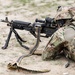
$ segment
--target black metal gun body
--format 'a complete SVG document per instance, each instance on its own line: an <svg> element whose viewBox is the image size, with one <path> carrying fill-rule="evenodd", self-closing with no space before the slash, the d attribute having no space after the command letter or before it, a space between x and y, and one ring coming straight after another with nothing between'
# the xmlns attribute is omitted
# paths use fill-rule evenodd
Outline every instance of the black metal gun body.
<svg viewBox="0 0 75 75"><path fill-rule="evenodd" d="M16 30L17 29L22 30L26 30L30 32L35 38L36 36L36 32L35 34L36 30L36 27L40 27L39 26L41 27L40 33L43 33L47 35L44 37L50 37L58 28L63 27L66 22L69 21L71 22L74 21L74 20L70 18L66 19L61 19L54 21L54 18L50 18L48 17L43 21L44 20L39 20L37 18L33 24L29 23L31 22L26 22L15 20L11 20L13 21L9 22L7 16L5 20L1 20L1 22L6 22L8 27L9 25L10 27L10 31L7 39L5 45L1 48L6 49L8 47L9 41L12 33L13 31L17 40L21 46L27 49L29 49L29 48L23 45L22 46L22 42L27 42L23 40L19 35Z"/></svg>
<svg viewBox="0 0 75 75"><path fill-rule="evenodd" d="M75 20L71 18L59 19L55 21L54 18L50 18L48 17L44 20L40 20L36 19L36 22L38 22L42 23L42 28L41 33L45 33L46 35L46 37L50 37L53 33L61 27L62 27L66 24L67 26L67 22L71 23L71 22L75 21Z"/></svg>
<svg viewBox="0 0 75 75"><path fill-rule="evenodd" d="M16 20L11 22L14 22L12 24L13 28L22 30L26 29L24 30L29 30L29 26L31 23L20 21Z"/></svg>

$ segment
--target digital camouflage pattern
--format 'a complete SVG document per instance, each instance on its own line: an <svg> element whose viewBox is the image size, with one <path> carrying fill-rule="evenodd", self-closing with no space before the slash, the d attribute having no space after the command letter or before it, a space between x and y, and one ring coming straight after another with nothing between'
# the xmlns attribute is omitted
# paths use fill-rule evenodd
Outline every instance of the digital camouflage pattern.
<svg viewBox="0 0 75 75"><path fill-rule="evenodd" d="M75 7L61 7L57 10L57 14L55 15L55 19L59 19L68 18L75 18Z"/></svg>
<svg viewBox="0 0 75 75"><path fill-rule="evenodd" d="M44 51L43 50L42 59L45 60L50 59L54 59L59 55L62 53L64 53L66 57L70 58L75 61L75 27L74 23L66 23L65 26L59 29L51 36L50 40L47 45ZM67 17L71 18L74 18L75 16L75 7L70 7L66 8L62 8L62 10L58 11L57 15L55 17L55 21L56 19L69 18ZM64 16L65 15L67 16Z"/></svg>
<svg viewBox="0 0 75 75"><path fill-rule="evenodd" d="M61 28L55 32L52 36L45 49L43 52L42 57L43 60L51 59L55 59L57 56L63 52L65 55L66 56L70 58L75 61L75 26L69 25L71 26L66 26L62 28Z"/></svg>
<svg viewBox="0 0 75 75"><path fill-rule="evenodd" d="M53 34L50 39L50 40L47 45L44 51L43 52L42 56L43 60L49 59L53 59L53 57L57 51L58 54L58 50L56 49L55 48L55 47L64 41L63 33L63 29L65 28L61 28Z"/></svg>

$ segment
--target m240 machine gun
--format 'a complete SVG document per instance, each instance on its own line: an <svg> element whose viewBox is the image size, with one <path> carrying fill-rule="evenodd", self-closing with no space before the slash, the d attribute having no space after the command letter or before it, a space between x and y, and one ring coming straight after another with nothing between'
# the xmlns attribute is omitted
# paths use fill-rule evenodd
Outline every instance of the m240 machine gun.
<svg viewBox="0 0 75 75"><path fill-rule="evenodd" d="M22 42L27 42L23 40L19 35L16 30L16 29L29 31L36 39L37 37L36 48L38 45L39 40L38 39L40 38L40 34L38 32L40 32L42 34L43 33L47 35L45 37L47 38L51 36L58 28L63 27L66 22L70 22L75 21L73 19L69 18L63 19L59 19L55 21L54 18L50 18L48 17L44 19L46 20L38 20L37 18L33 24L29 23L31 22L27 22L16 20L11 20L10 23L8 19L7 16L5 20L0 20L2 22L8 23L7 24L7 26L10 26L10 31L5 44L2 48L2 49L6 49L8 46L9 42L12 32L14 33L17 40L21 46L27 49L28 49L30 48L22 44ZM36 30L38 29L41 31ZM41 29L38 28L39 26L40 28ZM38 34L38 36L36 35ZM36 33L37 31L37 34Z"/></svg>

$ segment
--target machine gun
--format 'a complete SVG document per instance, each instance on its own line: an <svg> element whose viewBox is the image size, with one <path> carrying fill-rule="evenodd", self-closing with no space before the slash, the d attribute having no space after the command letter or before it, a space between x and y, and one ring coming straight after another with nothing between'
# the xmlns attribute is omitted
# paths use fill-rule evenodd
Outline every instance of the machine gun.
<svg viewBox="0 0 75 75"><path fill-rule="evenodd" d="M36 38L37 38L36 46L37 48L38 44L37 42L40 40L38 40L40 37L40 33L37 37L35 32L38 31L37 34L38 32L46 34L45 38L46 37L47 38L51 36L58 28L63 27L66 22L70 22L74 21L74 20L70 18L66 19L60 19L55 21L54 18L50 18L48 17L44 20L39 20L37 18L33 24L29 23L31 22L26 22L15 20L11 20L10 23L8 19L7 16L5 20L1 20L1 22L3 22L7 23L7 26L10 26L10 31L5 44L2 48L2 49L6 49L8 47L9 41L12 33L13 31L17 40L21 46L27 49L29 49L29 47L23 45L22 42L27 42L23 40L19 35L15 29L24 30L28 31ZM39 28L37 27L40 27L40 31L36 30Z"/></svg>
<svg viewBox="0 0 75 75"><path fill-rule="evenodd" d="M1 22L3 22L7 23L7 26L10 26L10 32L9 33L5 44L2 48L2 49L6 49L8 46L12 32L14 33L17 40L21 46L27 49L30 49L28 47L23 45L22 42L27 42L23 40L19 35L16 30L17 29L22 30L26 30L30 32L35 38L36 36L36 34L35 33L37 29L36 27L38 26L39 27L38 25L32 24L28 22L25 22L16 20L12 21L14 20L10 21L12 22L8 21L8 20L7 16L5 20L1 20Z"/></svg>

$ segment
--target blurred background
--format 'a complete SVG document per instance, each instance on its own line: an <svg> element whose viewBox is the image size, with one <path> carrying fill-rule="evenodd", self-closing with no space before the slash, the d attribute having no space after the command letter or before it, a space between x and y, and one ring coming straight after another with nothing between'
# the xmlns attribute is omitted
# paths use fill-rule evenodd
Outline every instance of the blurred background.
<svg viewBox="0 0 75 75"><path fill-rule="evenodd" d="M0 0L0 18L2 18L6 16L7 16L11 19L17 19L27 21L31 21L32 22L37 18L42 18L43 19L48 16L49 17L54 17L56 13L57 7L60 6L74 6L75 2L75 0Z"/></svg>

